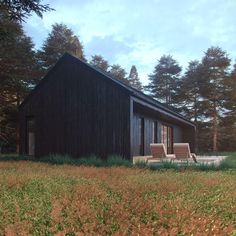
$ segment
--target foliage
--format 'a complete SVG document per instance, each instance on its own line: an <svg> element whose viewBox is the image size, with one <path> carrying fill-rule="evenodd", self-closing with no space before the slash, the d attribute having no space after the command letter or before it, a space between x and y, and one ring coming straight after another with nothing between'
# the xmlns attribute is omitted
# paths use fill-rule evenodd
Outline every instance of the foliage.
<svg viewBox="0 0 236 236"><path fill-rule="evenodd" d="M202 153L200 154L208 156L212 155L217 156L219 155L228 157L222 161L219 165L210 165L202 163L196 163L198 164L185 162L178 164L174 162L165 161L157 163L146 163L145 161L141 161L137 162L133 165L130 160L124 158L124 157L117 155L111 155L105 160L98 157L94 155L86 156L88 157L74 158L69 155L51 154L40 158L36 158L31 156L27 156L11 154L7 155L3 153L0 157L0 161L17 161L28 160L36 162L43 162L51 164L60 165L65 165L63 164L71 165L75 165L79 166L81 165L85 166L108 167L122 166L126 167L135 168L155 170L165 170L170 169L178 171L187 170L213 171L226 170L236 170L236 153L228 153L222 152L224 153Z"/></svg>
<svg viewBox="0 0 236 236"><path fill-rule="evenodd" d="M225 106L226 112L224 112L224 117L221 118L219 126L220 126L220 141L219 145L221 150L230 151L231 151L235 150L236 136L236 64L235 64L231 73L229 77L226 81L226 91L224 95L226 99Z"/></svg>
<svg viewBox="0 0 236 236"><path fill-rule="evenodd" d="M153 97L162 102L163 102L168 105L173 105L174 101L174 97L176 93L178 85L178 80L180 75L181 69L181 68L175 60L169 55L163 55L159 60L157 65L155 67L153 74L149 75L149 83L147 87L146 85L146 89L151 93Z"/></svg>
<svg viewBox="0 0 236 236"><path fill-rule="evenodd" d="M26 18L30 16L32 12L33 12L42 18L43 13L54 9L50 8L48 4L41 4L41 0L23 0L25 1L19 0L1 0L0 5L0 11L5 11L8 13L7 14L11 20L24 21L24 18Z"/></svg>
<svg viewBox="0 0 236 236"><path fill-rule="evenodd" d="M116 64L114 65L112 65L109 71L109 74L114 78L121 81L122 82L126 84L128 84L128 79L127 81L126 74L127 74L125 70L126 69L123 69L120 65Z"/></svg>
<svg viewBox="0 0 236 236"><path fill-rule="evenodd" d="M144 90L143 89L143 87L139 78L138 75L137 69L135 65L132 65L129 75L128 79L127 77L130 86L140 91Z"/></svg>
<svg viewBox="0 0 236 236"><path fill-rule="evenodd" d="M42 48L38 53L38 57L41 67L44 72L44 74L54 65L65 52L67 52L81 59L85 59L83 49L83 47L78 37L79 36L76 36L72 30L68 28L65 24L59 24L57 23L52 26L52 30L49 34L47 38L44 42Z"/></svg>
<svg viewBox="0 0 236 236"><path fill-rule="evenodd" d="M233 235L236 219L234 214L236 202L235 196L236 180L235 171L227 172L197 172L185 170L180 172L172 171L152 171L145 169L118 167L104 168L89 167L81 166L82 167L63 165L57 166L40 163L21 161L13 162L0 162L0 235L57 235L150 235Z"/></svg>
<svg viewBox="0 0 236 236"><path fill-rule="evenodd" d="M112 155L108 156L108 157L106 161L106 164L104 165L109 166L122 166L131 167L132 165L130 161L130 160L124 158L118 155Z"/></svg>
<svg viewBox="0 0 236 236"><path fill-rule="evenodd" d="M2 29L7 37L1 37L0 40L0 111L0 136L4 136L7 141L8 146L13 147L15 152L15 144L17 140L18 107L22 101L31 89L33 87L37 84L40 73L35 55L31 38L27 37L23 31L22 27L19 23L10 21L4 17L1 21Z"/></svg>
<svg viewBox="0 0 236 236"><path fill-rule="evenodd" d="M93 66L97 68L102 70L103 71L107 72L109 67L109 65L108 61L107 61L100 55L93 55L91 60L90 63Z"/></svg>
<svg viewBox="0 0 236 236"><path fill-rule="evenodd" d="M228 69L230 64L230 60L227 55L225 51L218 47L212 47L207 50L202 60L202 65L205 71L204 76L204 85L201 90L201 94L204 101L204 108L206 112L207 117L211 119L212 143L212 151L218 151L219 131L219 122L221 115L224 111L225 103L225 88L226 90L225 82L228 76Z"/></svg>

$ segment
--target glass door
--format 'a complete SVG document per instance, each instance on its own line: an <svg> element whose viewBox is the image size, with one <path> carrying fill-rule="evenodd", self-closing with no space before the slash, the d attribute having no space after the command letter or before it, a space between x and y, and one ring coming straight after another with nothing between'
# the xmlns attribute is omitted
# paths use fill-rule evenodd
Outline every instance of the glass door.
<svg viewBox="0 0 236 236"><path fill-rule="evenodd" d="M35 121L33 117L28 117L26 123L27 123L26 126L26 135L27 143L26 141L27 146L26 148L28 156L29 155L34 156L35 154Z"/></svg>
<svg viewBox="0 0 236 236"><path fill-rule="evenodd" d="M139 153L142 157L144 154L144 118L140 117L139 118Z"/></svg>
<svg viewBox="0 0 236 236"><path fill-rule="evenodd" d="M163 142L165 146L168 154L173 153L173 128L170 126L162 124L162 144Z"/></svg>

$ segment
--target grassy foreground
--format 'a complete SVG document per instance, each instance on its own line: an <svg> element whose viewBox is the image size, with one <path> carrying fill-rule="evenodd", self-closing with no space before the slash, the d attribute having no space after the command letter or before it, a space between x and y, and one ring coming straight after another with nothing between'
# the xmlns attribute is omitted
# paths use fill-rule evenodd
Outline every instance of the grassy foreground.
<svg viewBox="0 0 236 236"><path fill-rule="evenodd" d="M236 219L236 170L203 172L186 170L180 171L169 170L155 171L144 169L121 167L93 167L62 165L55 165L26 161L0 161L0 235L137 235L235 235Z"/></svg>

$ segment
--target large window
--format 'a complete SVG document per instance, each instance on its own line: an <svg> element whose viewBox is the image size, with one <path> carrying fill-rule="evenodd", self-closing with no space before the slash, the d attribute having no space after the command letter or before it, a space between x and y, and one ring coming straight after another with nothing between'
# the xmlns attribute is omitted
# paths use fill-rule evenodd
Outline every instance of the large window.
<svg viewBox="0 0 236 236"><path fill-rule="evenodd" d="M27 154L30 155L34 156L35 154L35 121L33 117L27 117L26 122L26 146Z"/></svg>
<svg viewBox="0 0 236 236"><path fill-rule="evenodd" d="M158 128L157 121L153 121L152 124L152 141L153 143L157 143L158 139L157 138L157 133L158 135L157 128Z"/></svg>
<svg viewBox="0 0 236 236"><path fill-rule="evenodd" d="M162 124L162 128L161 133L162 140L161 140L164 144L166 148L168 154L171 153L173 153L173 128L167 125Z"/></svg>
<svg viewBox="0 0 236 236"><path fill-rule="evenodd" d="M139 123L139 153L140 155L144 155L144 118L139 117L138 121Z"/></svg>

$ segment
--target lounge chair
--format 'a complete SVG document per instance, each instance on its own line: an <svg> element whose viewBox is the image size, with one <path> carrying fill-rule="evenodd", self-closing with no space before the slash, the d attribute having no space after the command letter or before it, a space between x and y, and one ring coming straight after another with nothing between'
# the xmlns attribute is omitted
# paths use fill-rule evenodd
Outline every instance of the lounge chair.
<svg viewBox="0 0 236 236"><path fill-rule="evenodd" d="M173 161L171 160L175 159L175 155L171 154L167 154L166 149L163 143L151 143L150 145L151 153L152 157L148 158L147 161L148 162L152 160L155 161L168 160Z"/></svg>
<svg viewBox="0 0 236 236"><path fill-rule="evenodd" d="M192 160L192 158L194 162L197 163L196 156L196 154L190 152L190 150L189 143L174 143L174 152L176 159L176 160L187 161Z"/></svg>

